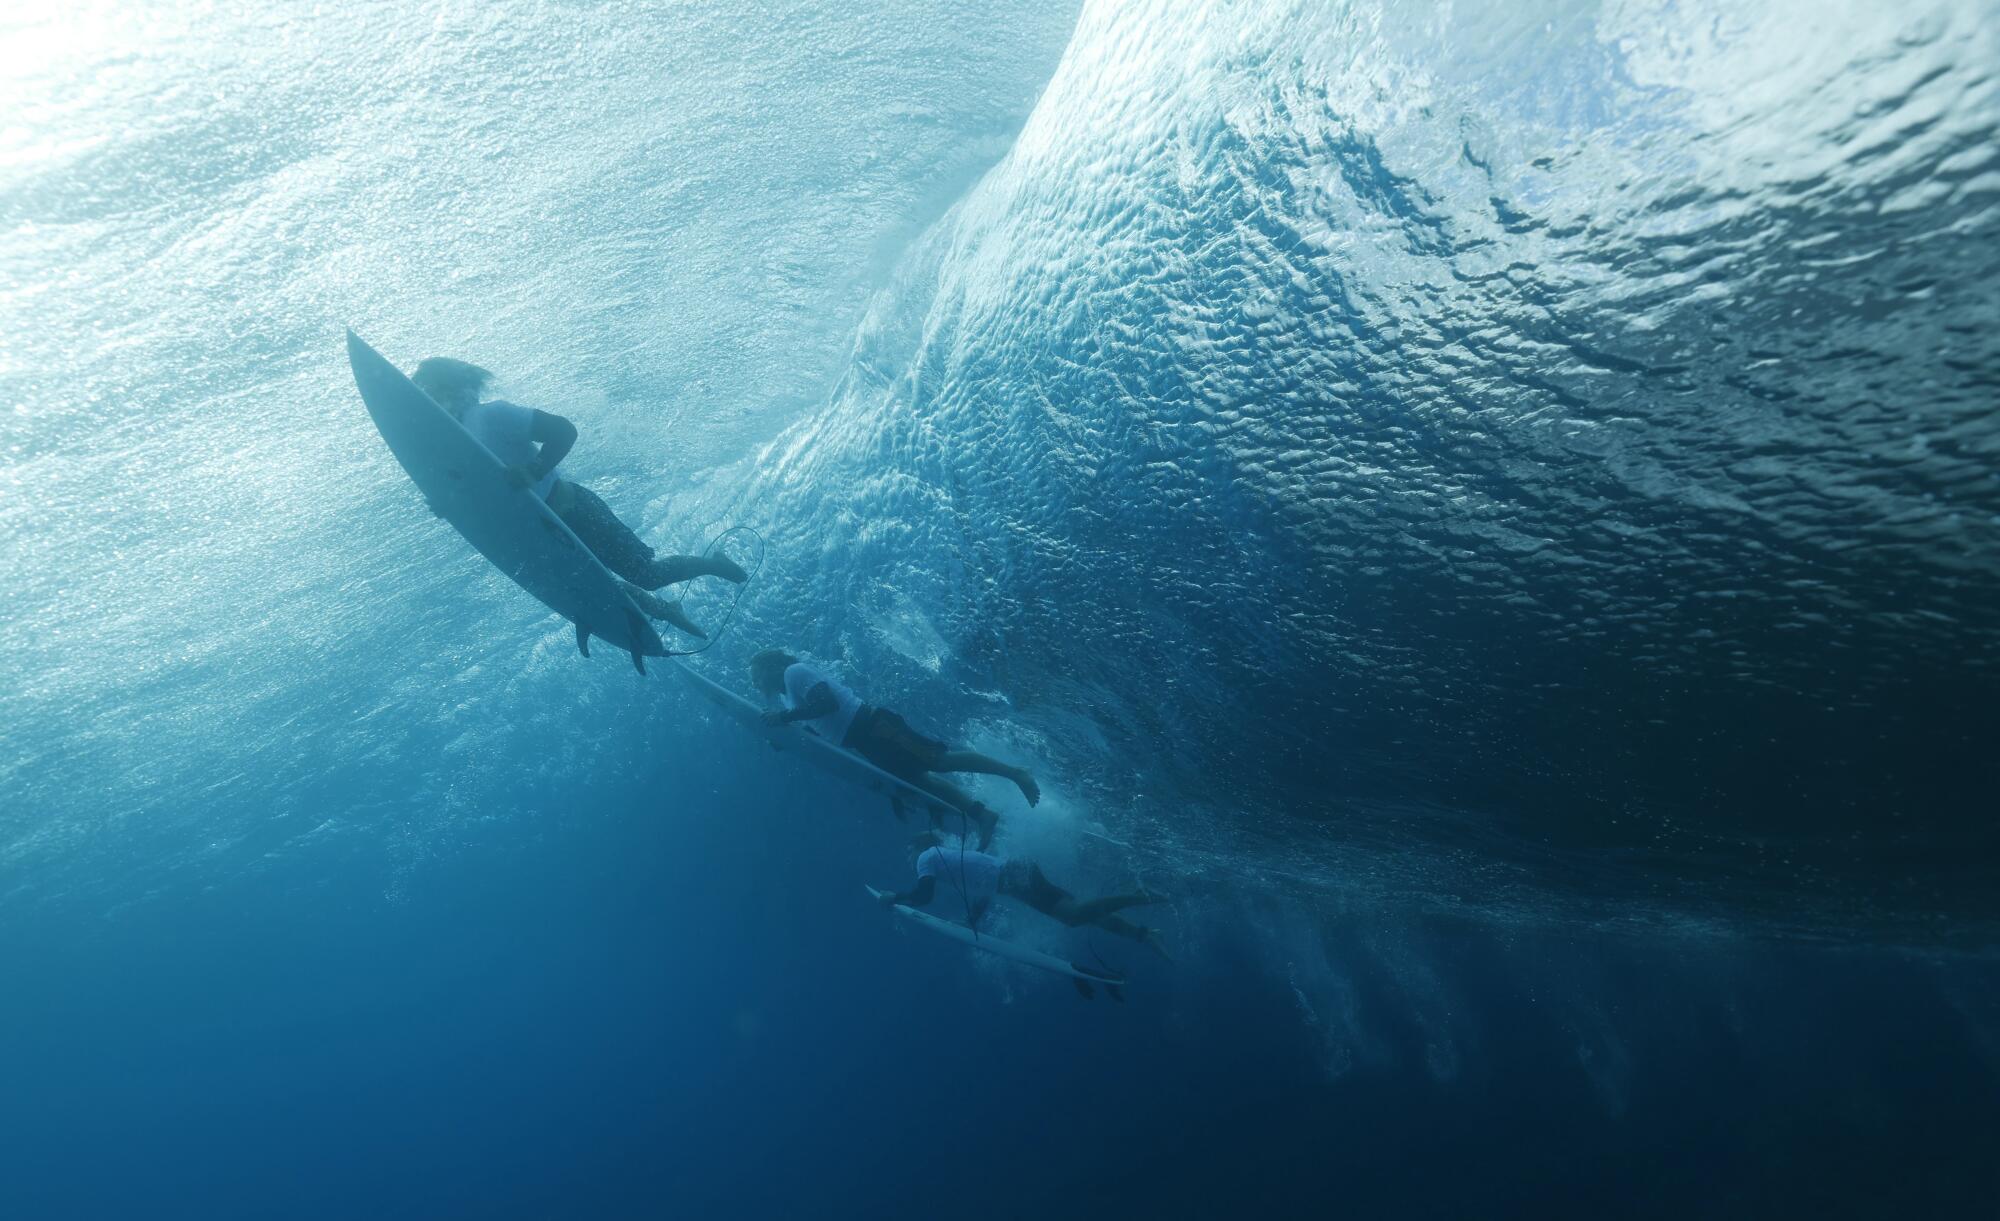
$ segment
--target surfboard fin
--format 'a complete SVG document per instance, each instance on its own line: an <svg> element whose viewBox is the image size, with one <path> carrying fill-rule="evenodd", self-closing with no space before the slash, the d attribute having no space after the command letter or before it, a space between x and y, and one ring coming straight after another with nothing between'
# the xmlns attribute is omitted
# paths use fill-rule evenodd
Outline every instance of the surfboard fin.
<svg viewBox="0 0 2000 1221"><path fill-rule="evenodd" d="M1072 976L1072 981L1079 995L1086 1000L1094 1000L1094 991L1089 983L1081 978Z"/></svg>
<svg viewBox="0 0 2000 1221"><path fill-rule="evenodd" d="M648 634L646 620L637 610L628 605L626 611L631 638L636 641L645 639ZM635 645L630 651L635 668L642 676L647 674L643 655Z"/></svg>
<svg viewBox="0 0 2000 1221"><path fill-rule="evenodd" d="M577 646L581 655L586 659L590 657L589 644L590 635L588 629L579 621L575 626Z"/></svg>

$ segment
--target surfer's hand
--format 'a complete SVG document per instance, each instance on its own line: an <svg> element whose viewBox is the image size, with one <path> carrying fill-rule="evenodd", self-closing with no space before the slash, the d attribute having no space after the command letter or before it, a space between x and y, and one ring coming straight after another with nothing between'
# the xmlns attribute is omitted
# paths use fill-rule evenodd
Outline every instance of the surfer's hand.
<svg viewBox="0 0 2000 1221"><path fill-rule="evenodd" d="M765 724L771 726L781 726L789 723L790 719L785 709L769 709L763 712L762 717Z"/></svg>
<svg viewBox="0 0 2000 1221"><path fill-rule="evenodd" d="M529 489L536 481L536 475L528 466L518 464L510 466L506 469L506 477L513 486L523 489Z"/></svg>
<svg viewBox="0 0 2000 1221"><path fill-rule="evenodd" d="M885 908L892 908L898 905L899 899L899 895L892 893L885 893L878 896L878 902Z"/></svg>

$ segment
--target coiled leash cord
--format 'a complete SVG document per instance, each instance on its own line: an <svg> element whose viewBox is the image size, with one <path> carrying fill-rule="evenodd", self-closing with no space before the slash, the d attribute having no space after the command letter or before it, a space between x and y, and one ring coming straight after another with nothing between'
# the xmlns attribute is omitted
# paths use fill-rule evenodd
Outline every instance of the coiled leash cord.
<svg viewBox="0 0 2000 1221"><path fill-rule="evenodd" d="M725 529L714 538L702 554L705 559L711 557L730 537L743 535L756 541L755 558L731 599L722 621L701 646L691 650L667 652L664 656L671 658L693 656L705 652L719 641L734 621L743 596L748 592L763 564L767 549L764 537L751 527L739 525Z"/></svg>

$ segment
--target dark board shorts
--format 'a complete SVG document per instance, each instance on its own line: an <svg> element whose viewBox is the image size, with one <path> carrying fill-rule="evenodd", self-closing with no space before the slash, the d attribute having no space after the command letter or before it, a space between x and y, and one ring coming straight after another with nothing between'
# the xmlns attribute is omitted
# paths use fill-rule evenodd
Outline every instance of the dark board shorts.
<svg viewBox="0 0 2000 1221"><path fill-rule="evenodd" d="M947 744L915 730L898 713L870 705L862 708L848 731L844 745L886 772L906 780L933 770L938 762L949 750Z"/></svg>
<svg viewBox="0 0 2000 1221"><path fill-rule="evenodd" d="M1038 865L1032 861L1010 860L1002 868L998 882L999 892L1022 901L1037 910L1046 913L1052 912L1069 895L1048 879Z"/></svg>

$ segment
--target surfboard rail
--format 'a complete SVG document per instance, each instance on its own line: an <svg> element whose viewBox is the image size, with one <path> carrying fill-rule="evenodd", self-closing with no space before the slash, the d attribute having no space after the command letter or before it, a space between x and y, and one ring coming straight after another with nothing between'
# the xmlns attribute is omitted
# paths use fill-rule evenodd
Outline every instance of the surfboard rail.
<svg viewBox="0 0 2000 1221"><path fill-rule="evenodd" d="M851 751L818 737L805 727L793 725L775 726L763 722L763 708L676 660L672 666L695 692L778 750L791 752L813 767L855 787L887 798L900 816L912 809L934 819L961 819L965 816L955 806L881 769Z"/></svg>
<svg viewBox="0 0 2000 1221"><path fill-rule="evenodd" d="M664 657L669 654L657 631L628 596L619 581L537 494L512 482L504 465L453 417L350 329L345 336L350 364L362 401L384 442L418 488L428 506L509 579L575 626L579 650L586 657L592 635L628 652L643 675L645 656Z"/></svg>
<svg viewBox="0 0 2000 1221"><path fill-rule="evenodd" d="M963 817L955 807L877 768L863 758L817 736L801 726L767 724L761 707L676 660L671 665L692 690L775 748L792 753L821 772L866 791L885 795L892 799L941 816ZM906 906L896 906L895 913L935 934L1024 966L1066 976L1087 999L1100 987L1115 1000L1122 1001L1126 978L1112 971L1087 967ZM868 893L879 901L884 892L866 886Z"/></svg>
<svg viewBox="0 0 2000 1221"><path fill-rule="evenodd" d="M1071 978L1086 999L1092 995L1092 987L1103 987L1114 1000L1122 1001L1126 978L1118 973L1088 967L1033 948L977 931L966 925L902 904L890 907L894 914L919 927L976 950L1026 966ZM864 884L864 889L878 904L890 894Z"/></svg>

